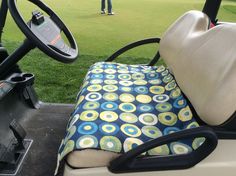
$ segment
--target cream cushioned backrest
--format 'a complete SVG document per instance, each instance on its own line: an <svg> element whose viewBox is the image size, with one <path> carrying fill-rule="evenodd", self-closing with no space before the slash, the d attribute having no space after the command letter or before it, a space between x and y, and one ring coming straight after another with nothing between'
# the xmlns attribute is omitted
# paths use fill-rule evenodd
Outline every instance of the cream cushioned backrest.
<svg viewBox="0 0 236 176"><path fill-rule="evenodd" d="M209 22L209 18L201 12L197 11L190 11L178 19L167 31L162 38L160 45L160 52L161 56L165 61L168 66L173 73L182 91L183 91L190 101L201 119L210 125L219 125L225 122L235 113L236 107L236 24L231 23L229 24L223 24L208 30Z"/></svg>

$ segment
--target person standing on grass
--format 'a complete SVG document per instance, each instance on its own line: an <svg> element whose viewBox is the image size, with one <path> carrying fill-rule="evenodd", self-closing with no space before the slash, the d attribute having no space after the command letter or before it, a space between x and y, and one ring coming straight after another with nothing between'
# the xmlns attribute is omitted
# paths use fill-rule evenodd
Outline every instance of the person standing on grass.
<svg viewBox="0 0 236 176"><path fill-rule="evenodd" d="M112 12L112 0L107 0L108 10L108 15L114 15L114 12ZM101 0L101 14L106 14L106 9L105 11L106 5L105 6L106 1L105 3L106 0Z"/></svg>

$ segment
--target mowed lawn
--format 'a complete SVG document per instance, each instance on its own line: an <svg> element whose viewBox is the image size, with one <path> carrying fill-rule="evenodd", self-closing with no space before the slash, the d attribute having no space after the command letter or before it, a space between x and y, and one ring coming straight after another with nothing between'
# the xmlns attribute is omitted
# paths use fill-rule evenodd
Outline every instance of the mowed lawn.
<svg viewBox="0 0 236 176"><path fill-rule="evenodd" d="M62 63L57 62L48 57L40 51L36 49L30 53L20 61L20 66L24 72L30 72L36 74L36 81L35 88L41 100L47 102L70 103L74 103L76 95L89 66L96 62L103 60L115 51L128 43L138 40L151 37L160 37L170 24L176 20L180 15L189 10L201 10L204 4L204 0L117 0L113 0L114 11L117 12L115 16L100 15L100 0L44 0L63 20L67 25L74 35L80 48L80 56L77 61L72 64L67 65ZM158 45L148 45L131 51L121 57L117 61L133 64L146 63L152 58L158 49ZM17 47L24 38L23 34L20 32L9 15L4 34L4 44L12 51ZM219 14L220 21L236 21L236 4L235 0L224 1ZM37 9L22 0L18 1L19 7L24 15L24 19L29 19L32 10Z"/></svg>

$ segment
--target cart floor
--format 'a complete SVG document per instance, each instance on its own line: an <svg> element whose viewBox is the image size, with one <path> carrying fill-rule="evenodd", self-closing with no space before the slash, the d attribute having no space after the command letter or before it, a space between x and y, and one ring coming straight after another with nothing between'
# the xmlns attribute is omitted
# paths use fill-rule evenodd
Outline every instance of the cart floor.
<svg viewBox="0 0 236 176"><path fill-rule="evenodd" d="M32 139L33 143L24 161L20 170L17 175L20 176L53 176L57 161L57 153L61 140L64 136L67 123L71 112L72 112L74 105L52 104L44 104L44 102L39 110L33 110L27 113L27 118L21 123L27 132L27 139Z"/></svg>

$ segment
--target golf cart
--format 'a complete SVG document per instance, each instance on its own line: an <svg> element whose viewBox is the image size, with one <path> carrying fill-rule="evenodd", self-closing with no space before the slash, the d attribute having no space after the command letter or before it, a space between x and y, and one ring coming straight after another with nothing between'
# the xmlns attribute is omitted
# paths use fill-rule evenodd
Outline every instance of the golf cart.
<svg viewBox="0 0 236 176"><path fill-rule="evenodd" d="M78 53L78 47L72 34L63 22L49 7L39 0L28 0L37 6L40 10L32 12L32 18L28 21L24 21L17 7L16 0L2 0L0 12L0 138L0 175L45 176L54 175L75 176L146 175L170 176L185 175L194 176L208 174L218 176L222 175L233 176L236 171L236 115L235 111L236 87L236 41L234 37L236 33L236 24L217 21L216 17L222 0L207 0L202 11L190 11L186 13L167 29L162 38L154 38L142 40L128 45L116 52L103 62L98 62L91 66L78 93L76 105L64 104L52 104L40 102L34 89L34 73L25 73L16 65L27 53L36 47L52 58L64 63L70 63L76 60ZM159 50L148 65L129 65L112 62L121 54L131 49L143 45L152 43L160 45ZM8 8L15 22L26 37L21 46L9 55L6 49L2 46L1 37ZM156 65L161 57L167 65ZM69 42L63 41L62 31Z"/></svg>

